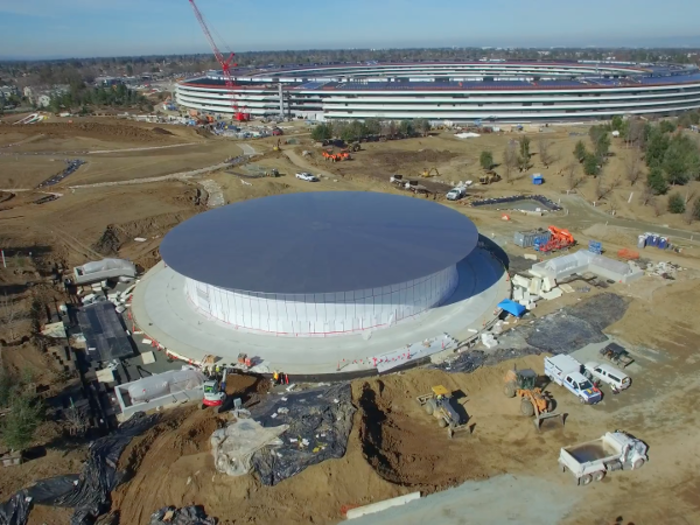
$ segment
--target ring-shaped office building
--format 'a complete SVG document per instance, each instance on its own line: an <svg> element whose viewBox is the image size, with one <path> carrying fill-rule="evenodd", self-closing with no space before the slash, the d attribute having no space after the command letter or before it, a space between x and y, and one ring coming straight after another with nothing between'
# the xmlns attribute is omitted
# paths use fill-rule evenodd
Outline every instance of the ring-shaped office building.
<svg viewBox="0 0 700 525"><path fill-rule="evenodd" d="M215 71L179 82L176 91L176 102L194 112L230 117L233 112L232 101L236 102L240 112L250 113L253 118L303 118L317 120L381 119L394 120L423 118L433 121L469 122L478 121L511 123L573 121L591 119L608 119L616 115L669 115L700 107L700 72L696 66L610 62L523 62L481 61L477 62L423 63L376 63L273 67L235 73L235 88L229 89L221 72Z"/></svg>

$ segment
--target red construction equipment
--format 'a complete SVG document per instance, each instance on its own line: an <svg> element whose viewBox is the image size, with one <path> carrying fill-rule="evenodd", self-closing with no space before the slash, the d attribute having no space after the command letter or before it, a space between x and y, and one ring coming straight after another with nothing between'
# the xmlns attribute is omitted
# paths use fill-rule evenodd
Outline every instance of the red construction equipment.
<svg viewBox="0 0 700 525"><path fill-rule="evenodd" d="M250 120L250 113L240 110L234 92L236 85L230 71L230 67L237 67L237 64L232 62L235 55L233 51L227 59L224 58L211 34L207 24L203 16L199 10L194 0L189 0L198 21L206 38L208 41L217 61L221 66L225 81L226 88L230 91L231 101L234 116L237 121L246 121Z"/></svg>
<svg viewBox="0 0 700 525"><path fill-rule="evenodd" d="M572 234L567 230L558 228L554 226L550 226L548 229L551 234L549 241L544 244L536 244L535 247L537 251L546 253L567 248L575 244L575 240Z"/></svg>

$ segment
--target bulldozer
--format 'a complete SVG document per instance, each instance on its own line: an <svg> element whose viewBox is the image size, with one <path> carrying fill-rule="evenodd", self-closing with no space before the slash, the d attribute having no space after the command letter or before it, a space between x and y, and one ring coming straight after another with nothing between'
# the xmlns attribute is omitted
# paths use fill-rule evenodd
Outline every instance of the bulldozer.
<svg viewBox="0 0 700 525"><path fill-rule="evenodd" d="M521 399L520 408L521 414L527 417L534 417L534 423L537 430L540 430L542 421L554 418L560 418L563 425L564 419L560 414L553 411L554 407L554 402L551 396L547 392L543 392L541 388L537 386L538 378L537 373L530 369L518 370L514 368L506 373L504 380L504 392L507 397L512 398L517 396Z"/></svg>
<svg viewBox="0 0 700 525"><path fill-rule="evenodd" d="M435 417L438 421L439 428L447 428L448 433L448 437L452 438L457 431L468 430L467 422L453 406L454 400L452 393L445 387L441 385L432 386L431 393L419 396L416 399L419 405L423 407L427 414Z"/></svg>
<svg viewBox="0 0 700 525"><path fill-rule="evenodd" d="M424 169L424 170L421 175L424 178L428 178L434 176L440 176L438 169L434 167L429 169Z"/></svg>
<svg viewBox="0 0 700 525"><path fill-rule="evenodd" d="M484 185L488 185L493 183L498 182L501 180L501 176L494 172L488 172L486 175L480 176L480 184Z"/></svg>

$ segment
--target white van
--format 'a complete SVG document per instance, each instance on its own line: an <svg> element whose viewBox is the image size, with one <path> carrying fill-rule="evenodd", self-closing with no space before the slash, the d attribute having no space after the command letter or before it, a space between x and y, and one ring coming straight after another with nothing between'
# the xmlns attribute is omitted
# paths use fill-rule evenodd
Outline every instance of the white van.
<svg viewBox="0 0 700 525"><path fill-rule="evenodd" d="M627 389L631 386L631 378L621 371L609 365L595 362L587 362L584 366L585 370L593 379L609 385L613 390L620 391Z"/></svg>

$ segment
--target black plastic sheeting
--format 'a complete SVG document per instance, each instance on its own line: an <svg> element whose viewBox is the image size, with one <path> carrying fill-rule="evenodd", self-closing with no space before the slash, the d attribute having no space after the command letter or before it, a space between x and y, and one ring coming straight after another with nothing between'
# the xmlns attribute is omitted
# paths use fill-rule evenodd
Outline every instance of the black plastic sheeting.
<svg viewBox="0 0 700 525"><path fill-rule="evenodd" d="M281 396L252 411L253 418L266 428L287 424L290 428L280 436L284 444L274 448L266 447L252 455L252 467L264 485L274 485L297 474L310 466L331 458L341 458L345 454L356 408L353 406L350 385L346 383ZM280 408L289 409L286 413L279 413ZM304 439L308 441L308 446L301 445ZM283 402L282 397L288 398Z"/></svg>
<svg viewBox="0 0 700 525"><path fill-rule="evenodd" d="M0 506L0 525L24 525L27 521L31 507L34 503L52 506L76 508L70 525L89 525L101 514L110 509L111 493L120 483L123 473L117 472L117 464L121 454L132 438L140 434L155 424L159 415L147 416L143 413L137 413L114 433L96 440L92 443L81 475L60 476L46 479L18 492L8 501Z"/></svg>
<svg viewBox="0 0 700 525"><path fill-rule="evenodd" d="M555 312L542 317L535 318L529 323L526 318L518 326L499 337L499 345L504 346L488 353L481 350L470 350L462 353L453 359L432 367L451 372L471 372L482 366L494 365L502 361L528 355L538 355L545 352L553 354L569 354L591 343L600 343L609 339L602 330L624 317L629 302L616 294L604 293L593 297L586 301L573 306L565 307Z"/></svg>
<svg viewBox="0 0 700 525"><path fill-rule="evenodd" d="M173 506L169 506L161 509L152 514L149 525L217 525L217 519L208 517L201 506L194 506L184 507L179 509Z"/></svg>
<svg viewBox="0 0 700 525"><path fill-rule="evenodd" d="M561 211L563 208L546 197L541 195L515 195L515 196L496 198L485 199L472 202L470 206L477 207L486 205L517 202L524 200L534 200L553 211Z"/></svg>

